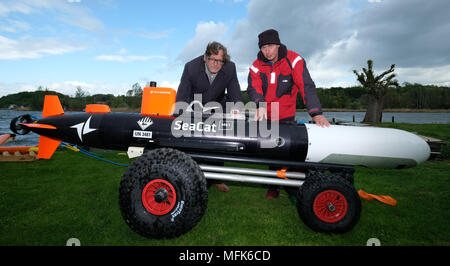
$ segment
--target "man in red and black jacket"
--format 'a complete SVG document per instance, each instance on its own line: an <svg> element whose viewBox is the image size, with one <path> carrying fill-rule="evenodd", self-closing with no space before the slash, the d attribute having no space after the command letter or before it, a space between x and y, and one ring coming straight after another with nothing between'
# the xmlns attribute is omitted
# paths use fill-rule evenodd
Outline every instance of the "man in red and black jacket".
<svg viewBox="0 0 450 266"><path fill-rule="evenodd" d="M270 29L263 32L258 35L259 41L258 43L260 50L255 61L250 68L249 72L247 89L250 100L256 103L258 107L255 113L255 120L260 120L265 119L284 121L295 121L296 103L297 93L300 92L308 112L312 118L313 122L322 127L331 125L323 115L320 102L315 89L315 84L311 78L304 59L295 52L288 50L285 45L281 44L277 30ZM266 197L270 199L278 197L279 193L279 186L269 186ZM278 103L278 108L273 109L271 103ZM260 104L266 102L267 109Z"/></svg>
<svg viewBox="0 0 450 266"><path fill-rule="evenodd" d="M312 118L313 122L322 127L329 126L329 123L322 113L321 105L315 89L315 84L311 78L304 59L295 52L287 49L285 45L281 44L277 30L270 29L265 31L258 35L260 51L257 56L249 71L247 91L251 101L257 103L258 108L254 119L261 120L266 117L272 120L290 121L295 119L297 93L300 92L308 112ZM271 105L272 102L278 102L279 110L272 110ZM259 105L264 102L267 104L267 109Z"/></svg>

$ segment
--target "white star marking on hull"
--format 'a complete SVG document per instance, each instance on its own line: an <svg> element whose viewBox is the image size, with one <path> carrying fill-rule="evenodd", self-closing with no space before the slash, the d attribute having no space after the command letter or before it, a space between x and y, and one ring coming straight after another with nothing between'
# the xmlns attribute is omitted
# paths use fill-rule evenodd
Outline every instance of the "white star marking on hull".
<svg viewBox="0 0 450 266"><path fill-rule="evenodd" d="M78 135L81 141L83 142L82 136L91 132L98 130L90 127L90 121L92 116L88 118L86 122L84 122L77 124L73 126L70 127L72 128L76 128Z"/></svg>

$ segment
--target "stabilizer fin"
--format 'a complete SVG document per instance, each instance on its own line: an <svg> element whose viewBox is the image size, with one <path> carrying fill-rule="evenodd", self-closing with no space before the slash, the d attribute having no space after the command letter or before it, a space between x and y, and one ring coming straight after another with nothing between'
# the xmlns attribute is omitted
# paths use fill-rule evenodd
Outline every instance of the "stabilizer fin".
<svg viewBox="0 0 450 266"><path fill-rule="evenodd" d="M57 129L57 128L51 125L44 124L32 123L21 123L19 124L30 128L50 129Z"/></svg>
<svg viewBox="0 0 450 266"><path fill-rule="evenodd" d="M0 135L0 145L6 142L11 136L10 134L4 134Z"/></svg>
<svg viewBox="0 0 450 266"><path fill-rule="evenodd" d="M42 117L44 117L55 116L64 114L64 111L57 95L45 95L43 111Z"/></svg>
<svg viewBox="0 0 450 266"><path fill-rule="evenodd" d="M57 148L61 142L62 141L58 140L47 137L41 135L39 139L39 144L38 159L50 159Z"/></svg>

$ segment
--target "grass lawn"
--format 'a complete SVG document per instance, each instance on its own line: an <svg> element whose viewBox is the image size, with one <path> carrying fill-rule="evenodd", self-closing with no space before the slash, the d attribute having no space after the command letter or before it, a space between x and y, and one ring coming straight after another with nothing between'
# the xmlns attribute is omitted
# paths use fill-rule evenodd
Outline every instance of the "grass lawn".
<svg viewBox="0 0 450 266"><path fill-rule="evenodd" d="M0 163L0 245L48 245L63 246L69 238L78 238L83 246L98 245L213 246L217 245L232 246L250 245L261 246L269 245L298 246L346 245L365 246L368 238L378 238L383 246L412 245L450 245L450 169L448 160L428 162L414 168L398 170L369 169L357 167L355 174L355 187L374 194L389 195L397 200L398 206L391 206L375 201L362 201L361 219L354 229L344 234L331 234L317 233L308 228L299 218L295 206L291 204L285 191L275 200L265 199L266 189L260 185L229 183L230 191L224 194L212 186L209 190L208 208L201 221L188 233L178 238L165 240L146 239L131 231L122 219L118 205L118 193L119 183L126 168L106 163L60 147L51 160L14 163ZM438 137L432 133L445 134L441 139L449 140L449 125L431 125L430 136ZM99 153L102 157L121 163L130 163L129 159L114 152ZM420 125L410 131L426 131L430 125Z"/></svg>

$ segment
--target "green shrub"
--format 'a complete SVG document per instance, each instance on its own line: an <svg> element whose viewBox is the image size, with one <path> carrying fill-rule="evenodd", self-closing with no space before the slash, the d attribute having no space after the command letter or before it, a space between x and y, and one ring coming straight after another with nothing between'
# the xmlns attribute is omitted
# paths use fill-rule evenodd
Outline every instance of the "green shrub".
<svg viewBox="0 0 450 266"><path fill-rule="evenodd" d="M441 154L444 159L450 159L450 142L445 142L441 147Z"/></svg>

